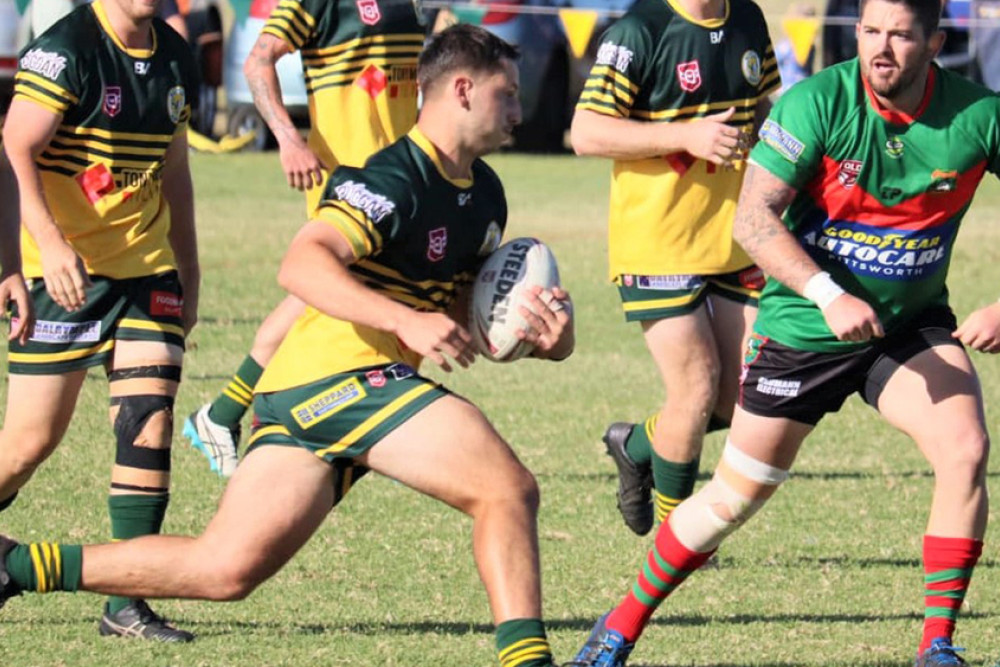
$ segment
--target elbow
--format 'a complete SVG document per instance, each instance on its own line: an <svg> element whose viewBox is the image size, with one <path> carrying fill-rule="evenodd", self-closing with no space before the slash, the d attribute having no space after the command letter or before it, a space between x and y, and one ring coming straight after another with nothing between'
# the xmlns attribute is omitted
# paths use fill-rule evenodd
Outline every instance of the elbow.
<svg viewBox="0 0 1000 667"><path fill-rule="evenodd" d="M570 144L574 152L578 156L592 156L597 154L597 147L593 138L593 133L589 131L585 122L581 121L580 114L575 114L570 129Z"/></svg>
<svg viewBox="0 0 1000 667"><path fill-rule="evenodd" d="M279 268L277 279L279 286L288 293L295 295L298 282L297 272L292 262L289 262L287 256Z"/></svg>

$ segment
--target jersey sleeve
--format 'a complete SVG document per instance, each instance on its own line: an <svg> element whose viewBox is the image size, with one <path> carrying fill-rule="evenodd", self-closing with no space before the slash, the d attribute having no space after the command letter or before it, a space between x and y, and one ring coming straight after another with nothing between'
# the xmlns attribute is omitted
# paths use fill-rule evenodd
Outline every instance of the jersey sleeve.
<svg viewBox="0 0 1000 667"><path fill-rule="evenodd" d="M777 102L759 130L758 141L751 152L750 161L765 169L795 189L802 189L814 174L824 155L824 116L814 102L816 92L802 82L786 92Z"/></svg>
<svg viewBox="0 0 1000 667"><path fill-rule="evenodd" d="M281 0L270 15L263 29L261 34L269 34L283 40L294 52L309 44L315 35L319 18L319 11L324 3L334 2L338 0Z"/></svg>
<svg viewBox="0 0 1000 667"><path fill-rule="evenodd" d="M396 237L415 212L414 197L407 184L397 177L389 177L374 170L339 167L332 173L321 201L314 217L334 227L350 242L356 259L361 259L375 254Z"/></svg>
<svg viewBox="0 0 1000 667"><path fill-rule="evenodd" d="M629 118L635 99L646 79L647 61L652 48L652 39L640 23L627 16L610 27L602 37L596 58L578 102L576 108L615 117Z"/></svg>
<svg viewBox="0 0 1000 667"><path fill-rule="evenodd" d="M14 95L37 104L57 114L64 114L79 103L79 98L82 93L83 75L77 55L78 51L50 32L43 35L27 46L20 55L15 80Z"/></svg>

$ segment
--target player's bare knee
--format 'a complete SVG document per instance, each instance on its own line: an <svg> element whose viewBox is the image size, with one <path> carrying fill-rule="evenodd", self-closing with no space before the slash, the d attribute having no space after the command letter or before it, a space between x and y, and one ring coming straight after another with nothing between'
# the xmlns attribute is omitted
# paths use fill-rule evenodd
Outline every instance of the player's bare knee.
<svg viewBox="0 0 1000 667"><path fill-rule="evenodd" d="M60 439L56 433L44 430L16 434L9 432L4 433L2 456L9 470L16 476L31 475L48 458L58 445Z"/></svg>
<svg viewBox="0 0 1000 667"><path fill-rule="evenodd" d="M932 463L935 473L938 477L945 476L952 478L956 477L975 481L983 478L985 474L990 447L989 435L982 428L970 428L941 441L939 445L939 451Z"/></svg>

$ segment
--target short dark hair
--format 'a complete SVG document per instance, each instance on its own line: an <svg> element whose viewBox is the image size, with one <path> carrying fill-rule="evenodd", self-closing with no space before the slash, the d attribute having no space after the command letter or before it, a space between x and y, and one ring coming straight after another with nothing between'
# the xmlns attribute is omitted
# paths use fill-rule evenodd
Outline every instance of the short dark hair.
<svg viewBox="0 0 1000 667"><path fill-rule="evenodd" d="M418 84L425 94L444 76L458 70L466 69L475 72L493 72L501 70L503 60L516 61L519 56L519 52L516 46L512 45L481 27L468 24L457 24L433 36L427 44L419 57L417 72Z"/></svg>
<svg viewBox="0 0 1000 667"><path fill-rule="evenodd" d="M891 3L904 5L914 14L923 29L924 37L928 39L938 31L944 0L885 0ZM859 17L863 15L864 9L869 0L859 0Z"/></svg>

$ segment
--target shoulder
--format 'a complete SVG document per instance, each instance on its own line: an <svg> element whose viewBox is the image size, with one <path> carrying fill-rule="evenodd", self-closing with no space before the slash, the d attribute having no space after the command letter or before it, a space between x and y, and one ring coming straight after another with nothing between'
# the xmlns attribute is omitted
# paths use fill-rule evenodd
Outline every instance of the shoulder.
<svg viewBox="0 0 1000 667"><path fill-rule="evenodd" d="M50 53L57 53L63 57L74 60L86 59L87 54L93 52L97 41L101 35L99 25L89 5L84 5L71 12L55 23L50 28L30 42L22 50L21 59L34 53L37 59L39 52Z"/></svg>

